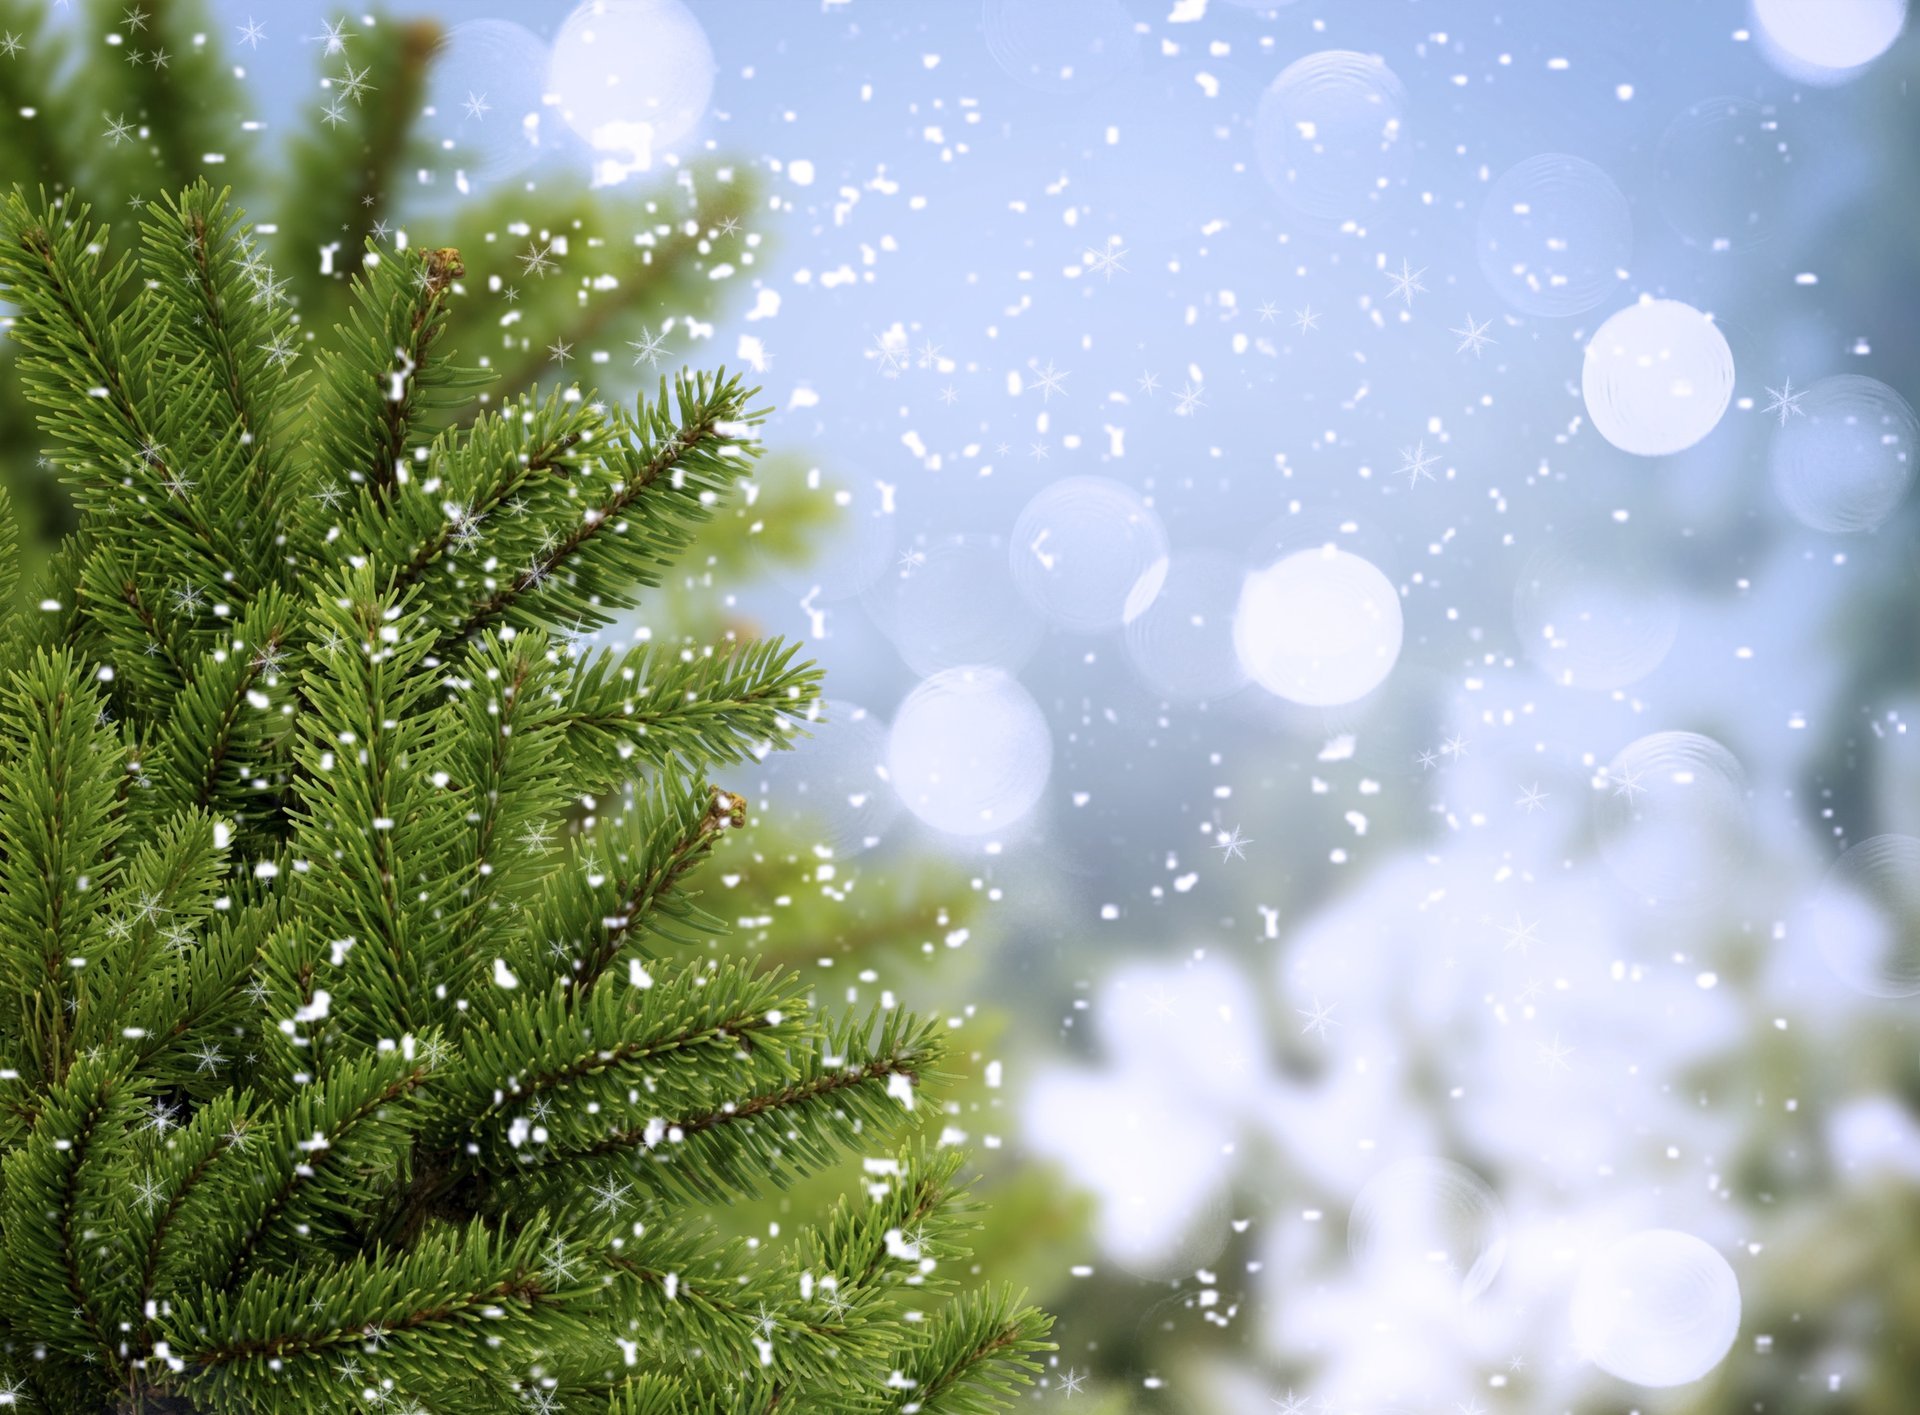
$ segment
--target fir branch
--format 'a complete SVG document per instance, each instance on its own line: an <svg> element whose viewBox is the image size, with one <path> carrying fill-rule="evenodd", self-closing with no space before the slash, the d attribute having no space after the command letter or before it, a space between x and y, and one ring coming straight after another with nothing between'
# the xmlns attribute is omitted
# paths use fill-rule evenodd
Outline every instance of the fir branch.
<svg viewBox="0 0 1920 1415"><path fill-rule="evenodd" d="M134 1306L142 1321L135 1360L141 1360L152 1351L154 1308L149 1306L154 1296L161 1260L186 1198L228 1150L251 1143L248 1095L228 1092L213 1097L166 1144L158 1145L145 1173L135 1184L136 1201L129 1206L127 1246L138 1262Z"/></svg>
<svg viewBox="0 0 1920 1415"><path fill-rule="evenodd" d="M293 329L285 323L276 329L275 312L286 296L227 204L227 194L199 181L175 198L169 195L148 207L142 262L154 298L174 306L159 328L176 362L175 383L199 383L207 388L206 437L195 449L200 476L216 479L241 512L240 526L279 528L290 483L282 473L279 436L287 405L299 396L301 379L283 374L295 356ZM259 554L255 578L263 578L274 561L274 534L250 536Z"/></svg>
<svg viewBox="0 0 1920 1415"><path fill-rule="evenodd" d="M716 766L740 763L790 743L791 727L818 698L820 674L811 662L793 663L799 647L776 638L706 650L673 652L640 646L616 658L606 651L587 659L571 685L566 724L569 752L588 781L612 783L632 775L636 763L662 770L706 771Z"/></svg>
<svg viewBox="0 0 1920 1415"><path fill-rule="evenodd" d="M857 1205L844 1195L824 1225L802 1231L788 1260L788 1290L801 1292L807 1312L824 1315L832 1324L883 1333L891 1331L904 1301L921 1310L955 1284L950 1270L967 1254L951 1240L962 1221L954 1181L963 1156L951 1150L929 1156L910 1151L895 1156L896 1179L881 1192L870 1191ZM812 1409L829 1400L848 1403L844 1367L831 1359L814 1372L798 1361L769 1387L762 1410ZM801 1339L824 1335L820 1328L810 1323L795 1328ZM891 1360L892 1350L876 1353Z"/></svg>
<svg viewBox="0 0 1920 1415"><path fill-rule="evenodd" d="M219 1084L207 1057L226 1046L247 1047L249 1063L260 1048L254 1043L236 1043L248 1031L240 1026L242 991L274 922L273 910L263 907L221 908L232 896L220 896L207 923L186 946L176 949L170 944L148 986L133 995L123 1038L129 1030L138 1035L127 1040L139 1067L161 1085L200 1096Z"/></svg>
<svg viewBox="0 0 1920 1415"><path fill-rule="evenodd" d="M201 810L187 809L176 814L137 847L112 894L104 946L81 977L88 985L80 996L73 1042L76 1051L124 1041L138 995L150 987L163 965L162 939L168 940L167 947L184 951L212 908L214 892L226 862L216 835L216 822Z"/></svg>
<svg viewBox="0 0 1920 1415"><path fill-rule="evenodd" d="M180 1368L163 1377L165 1388L214 1396L229 1391L251 1406L269 1389L285 1401L313 1400L316 1387L337 1383L336 1359L347 1354L372 1385L388 1372L413 1386L436 1366L492 1372L503 1392L548 1341L582 1334L578 1320L567 1317L568 1304L584 1295L581 1284L542 1259L547 1226L535 1222L509 1238L476 1222L460 1230L443 1229L421 1235L410 1252L395 1261L380 1253L335 1266L312 1265L289 1274L258 1274L234 1290L210 1289L175 1303L176 1313L160 1323Z"/></svg>
<svg viewBox="0 0 1920 1415"><path fill-rule="evenodd" d="M296 669L288 660L294 621L294 606L277 587L270 587L249 605L225 642L199 655L181 691L141 706L165 724L142 763L150 784L143 794L143 808L164 814L186 807L216 810L244 821L279 784L268 777L284 764L280 747L292 729Z"/></svg>
<svg viewBox="0 0 1920 1415"><path fill-rule="evenodd" d="M187 682L186 664L194 655L193 630L172 612L136 554L125 553L115 544L103 544L86 553L72 599L77 607L74 643L83 643L98 660L115 666L111 692L123 711L157 706L168 702Z"/></svg>
<svg viewBox="0 0 1920 1415"><path fill-rule="evenodd" d="M257 1061L251 1080L264 1096L280 1101L289 1099L314 1076L330 1071L338 1032L328 1028L326 1016L333 990L324 986L333 979L321 975L330 953L328 941L301 917L296 905L288 901L287 916L262 926L254 956L249 959L252 977L243 984L254 1015L273 1019L275 1024L257 1028ZM268 914L267 906L248 911L256 919ZM327 992L327 1005L323 1007L320 993ZM288 1028L277 1025L282 1020L292 1022Z"/></svg>
<svg viewBox="0 0 1920 1415"><path fill-rule="evenodd" d="M423 453L446 423L446 411L476 384L475 372L448 363L441 342L451 290L464 270L456 250L378 252L370 243L361 274L353 283L354 306L340 332L341 346L324 352L318 364L317 434L306 448L305 483L338 490L342 481L361 490L343 495L386 500L407 477L415 450ZM311 516L296 540L312 558L324 536L325 515Z"/></svg>
<svg viewBox="0 0 1920 1415"><path fill-rule="evenodd" d="M88 207L71 213L58 201L33 210L16 188L0 205L0 282L20 309L13 325L27 396L46 409L41 425L70 447L78 502L100 516L138 517L149 524L156 542L176 556L175 572L187 578L221 584L232 567L231 552L200 512L200 500L186 495L192 485L172 463L159 392L167 387L168 369L154 338L155 312L149 302L136 301L121 311L131 261L108 262L105 230L88 225Z"/></svg>
<svg viewBox="0 0 1920 1415"><path fill-rule="evenodd" d="M748 407L757 392L722 372L678 376L670 399L664 379L658 400L650 406L642 400L634 416L610 409L611 435L598 444L600 467L609 485L596 496L590 486L570 528L537 546L524 564L496 589L469 604L442 642L465 640L501 619L519 625L600 627L611 621L609 611L637 605L630 586L656 586L661 571L675 560L758 447L745 432L765 415Z"/></svg>
<svg viewBox="0 0 1920 1415"><path fill-rule="evenodd" d="M71 656L41 651L0 690L0 771L12 785L0 798L0 980L0 1036L19 1039L25 1071L42 1085L57 1081L72 1058L70 1010L80 1004L74 972L90 959L105 890L119 867L109 857L124 825L115 809L121 754L117 733L103 721L100 695Z"/></svg>
<svg viewBox="0 0 1920 1415"><path fill-rule="evenodd" d="M7 610L19 579L19 559L20 549L19 526L10 495L0 486L0 625L12 629L12 616Z"/></svg>
<svg viewBox="0 0 1920 1415"><path fill-rule="evenodd" d="M669 1136L692 1137L737 1125L748 1126L765 1114L798 1108L868 1082L900 1076L912 1081L917 1074L914 1068L920 1058L916 1053L880 1054L843 1069L822 1069L773 1091L750 1096L743 1101L727 1103L684 1118L667 1126ZM631 1144L631 1135L617 1137Z"/></svg>
<svg viewBox="0 0 1920 1415"><path fill-rule="evenodd" d="M411 601L376 592L365 567L342 576L312 610L313 630L329 635L303 679L309 710L300 714L292 848L312 866L298 876L299 903L317 934L356 942L342 960L337 993L345 1004L337 1023L364 1043L410 1031L451 1010L451 1001L433 998L435 953L425 942L442 934L444 916L457 902L459 884L438 870L463 832L462 801L431 778L434 722L421 711L435 683L422 669L429 630L410 612ZM431 887L407 887L424 870Z"/></svg>
<svg viewBox="0 0 1920 1415"><path fill-rule="evenodd" d="M824 1226L802 1232L787 1262L788 1279L780 1287L777 1361L762 1361L762 1385L752 1409L768 1411L864 1407L880 1394L875 1390L859 1390L848 1372L893 1366L892 1333L899 1331L900 1307L908 1301L920 1312L955 1283L947 1271L967 1254L947 1239L960 1222L952 1185L961 1160L957 1151L928 1158L909 1152L896 1157L898 1182L855 1203L844 1195Z"/></svg>
<svg viewBox="0 0 1920 1415"><path fill-rule="evenodd" d="M526 400L503 412L483 414L465 434L443 433L433 443L424 477L408 481L406 494L357 501L339 529L343 549L360 552L396 592L417 586L435 611L461 608L472 598L475 578L491 572L467 568L515 556L530 524L570 515L571 482L587 460L583 443L596 428L596 415L578 401L554 395L542 401Z"/></svg>
<svg viewBox="0 0 1920 1415"><path fill-rule="evenodd" d="M452 927L461 949L450 965L456 973L490 947L505 923L501 892L514 904L537 889L543 876L536 858L549 855L544 842L569 795L560 724L566 668L542 635L533 632L505 639L489 635L464 658L459 675L448 678L449 697L437 710L436 737L450 742L444 761L449 790L464 798L466 824L447 872L463 896Z"/></svg>
<svg viewBox="0 0 1920 1415"><path fill-rule="evenodd" d="M636 795L633 805L575 844L565 865L547 875L529 907L529 919L512 960L524 976L567 981L582 992L591 990L625 948L652 934L682 943L725 931L725 922L697 906L685 880L709 855L724 831L739 825L743 817L738 799L696 781L670 773Z"/></svg>
<svg viewBox="0 0 1920 1415"><path fill-rule="evenodd" d="M434 1118L422 1134L429 1147L447 1151L454 1172L500 1172L556 1154L593 1154L635 1143L630 1137L607 1141L605 1116L632 1111L629 1091L643 1092L648 1108L693 1108L757 1082L764 1087L790 1075L784 1053L807 1040L804 1004L787 982L735 966L688 965L664 980L629 989L603 989L589 996L558 987L495 1013L486 1031L472 1033L432 1098ZM550 1132L540 1145L528 1144L531 1114Z"/></svg>
<svg viewBox="0 0 1920 1415"><path fill-rule="evenodd" d="M185 1195L178 1223L163 1238L153 1267L155 1291L178 1300L205 1283L223 1291L253 1271L266 1273L292 1253L295 1238L332 1245L344 1241L373 1175L393 1175L405 1154L407 1122L397 1103L417 1091L431 1074L431 1066L396 1049L337 1069L257 1116L257 1143L224 1149L201 1182Z"/></svg>
<svg viewBox="0 0 1920 1415"><path fill-rule="evenodd" d="M685 1386L655 1373L638 1374L607 1393L611 1399L607 1415L678 1415L687 1408L682 1398L688 1394Z"/></svg>
<svg viewBox="0 0 1920 1415"><path fill-rule="evenodd" d="M0 287L19 310L26 375L79 480L81 528L37 582L47 604L0 641L0 1260L0 1353L31 1347L30 1389L54 1411L359 1409L359 1380L449 1409L492 1409L521 1400L705 1415L880 1407L892 1362L943 1410L982 1410L1005 1392L1038 1320L1008 1304L955 1308L934 1342L905 1302L945 1301L961 1268L951 1156L930 1160L780 1257L699 1236L698 1209L778 1187L901 1129L940 1059L940 1029L904 1016L834 1023L786 977L705 953L663 967L651 940L714 949L723 921L696 903L695 872L745 812L707 773L786 744L817 699L817 675L781 642L581 657L546 631L558 614L579 634L658 581L757 451L738 379L691 376L634 415L562 394L477 420L444 339L457 261L448 251L369 261L355 314L308 389L258 344L282 295L249 291L250 240L209 188L192 188L149 218L139 293L60 204L0 210Z"/></svg>
<svg viewBox="0 0 1920 1415"><path fill-rule="evenodd" d="M100 1200L102 1157L125 1132L136 1099L120 1058L82 1058L51 1090L29 1140L6 1158L0 1186L0 1251L5 1257L0 1297L11 1323L28 1327L70 1356L106 1357L106 1380L118 1379L109 1322L99 1305L103 1265L94 1248L98 1235L86 1226Z"/></svg>
<svg viewBox="0 0 1920 1415"><path fill-rule="evenodd" d="M52 430L83 454L111 463L132 458L154 441L150 427L134 402L126 364L140 352L125 347L115 314L130 268L128 261L108 261L105 231L88 225L89 207L70 212L63 201L43 199L36 211L17 188L0 203L0 275L19 310L12 325L12 340L20 350L30 398L57 413Z"/></svg>
<svg viewBox="0 0 1920 1415"><path fill-rule="evenodd" d="M1040 1368L1037 1356L1054 1348L1045 1339L1052 1321L1041 1312L1025 1306L1010 1289L997 1288L965 1294L929 1317L921 1333L899 1353L895 1365L900 1377L883 1408L905 1415L989 1415L1015 1398L1016 1386L1029 1384Z"/></svg>
<svg viewBox="0 0 1920 1415"><path fill-rule="evenodd" d="M537 1187L557 1168L632 1150L645 1162L635 1171L642 1182L663 1194L713 1204L765 1192L766 1187L824 1167L866 1126L884 1131L901 1110L906 1095L938 1064L942 1042L935 1028L898 1012L887 1014L875 1035L872 1022L845 1026L817 1037L811 1049L785 1061L789 1075L777 1085L730 1089L727 1100L650 1118L640 1125L616 1126L577 1148L550 1144L518 1172Z"/></svg>
<svg viewBox="0 0 1920 1415"><path fill-rule="evenodd" d="M789 1264L801 1281L824 1285L830 1280L833 1291L843 1297L875 1290L891 1259L898 1265L897 1253L914 1250L915 1292L924 1297L930 1286L916 1259L922 1254L932 1258L936 1243L944 1260L964 1256L931 1232L928 1226L940 1221L949 1229L957 1227L960 1211L956 1179L965 1155L953 1149L927 1154L911 1148L897 1155L893 1163L898 1177L877 1200L871 1195L857 1206L844 1196L825 1223L800 1235Z"/></svg>
<svg viewBox="0 0 1920 1415"><path fill-rule="evenodd" d="M656 1359L670 1364L689 1343L705 1343L723 1368L741 1372L743 1384L770 1394L782 1388L831 1385L886 1355L885 1327L865 1324L865 1314L851 1307L813 1304L761 1276L749 1276L740 1260L679 1251L672 1238L650 1233L600 1257L620 1280L613 1299L629 1330L644 1332ZM590 1386L583 1393L600 1394Z"/></svg>

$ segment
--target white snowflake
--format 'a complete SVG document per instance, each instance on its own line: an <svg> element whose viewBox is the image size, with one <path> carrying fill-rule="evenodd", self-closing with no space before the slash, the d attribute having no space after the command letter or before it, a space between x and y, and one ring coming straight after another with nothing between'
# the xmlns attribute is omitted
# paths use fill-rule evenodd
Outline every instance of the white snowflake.
<svg viewBox="0 0 1920 1415"><path fill-rule="evenodd" d="M344 31L345 20L338 20L329 25L323 25L323 34L316 36L312 36L313 40L325 43L324 56L331 56L336 53L344 52L346 39L357 37L357 32Z"/></svg>
<svg viewBox="0 0 1920 1415"><path fill-rule="evenodd" d="M1398 273L1388 272L1388 277L1393 285L1389 298L1402 297L1409 308L1416 293L1425 293L1425 287L1420 282L1420 276L1425 273L1425 266L1417 271L1410 270L1408 262L1403 258L1401 269Z"/></svg>
<svg viewBox="0 0 1920 1415"><path fill-rule="evenodd" d="M1464 353L1470 350L1478 357L1485 345L1496 343L1485 331L1491 325L1491 319L1476 324L1469 312L1462 328L1449 330L1449 332L1459 337L1461 342L1456 349L1456 353Z"/></svg>
<svg viewBox="0 0 1920 1415"><path fill-rule="evenodd" d="M1065 391L1061 383L1070 376L1067 372L1056 369L1052 361L1048 360L1044 367L1038 367L1029 362L1035 377L1034 386L1041 390L1044 402L1048 402L1056 392L1065 397Z"/></svg>
<svg viewBox="0 0 1920 1415"><path fill-rule="evenodd" d="M1790 376L1780 389L1769 387L1765 390L1773 400L1763 411L1768 414L1778 413L1780 426L1784 427L1791 415L1805 415L1799 404L1807 390L1794 391Z"/></svg>
<svg viewBox="0 0 1920 1415"><path fill-rule="evenodd" d="M1090 272L1100 274L1110 281L1114 273L1126 273L1126 267L1121 262L1122 258L1129 253L1125 247L1119 245L1117 238L1109 238L1107 245L1103 250L1086 252L1087 265Z"/></svg>
<svg viewBox="0 0 1920 1415"><path fill-rule="evenodd" d="M1407 474L1410 478L1410 488L1418 483L1421 478L1434 479L1429 468L1439 460L1437 454L1426 454L1423 439L1412 449L1401 449L1402 465L1396 470L1401 474Z"/></svg>
<svg viewBox="0 0 1920 1415"><path fill-rule="evenodd" d="M353 100L357 106L364 93L375 91L366 81L370 66L356 70L350 62L345 65L346 73L333 81L340 87L342 97Z"/></svg>

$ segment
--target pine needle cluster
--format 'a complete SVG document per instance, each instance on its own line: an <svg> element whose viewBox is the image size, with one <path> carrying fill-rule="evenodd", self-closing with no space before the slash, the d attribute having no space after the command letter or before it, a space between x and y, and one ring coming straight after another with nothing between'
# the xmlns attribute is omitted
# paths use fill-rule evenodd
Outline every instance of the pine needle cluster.
<svg viewBox="0 0 1920 1415"><path fill-rule="evenodd" d="M536 388L473 408L486 374L454 361L445 332L465 272L457 251L367 246L347 322L311 347L277 329L256 246L224 195L201 183L145 208L138 258L119 259L71 197L0 202L0 276L22 378L80 514L28 608L0 627L0 1403L47 1412L954 1412L1000 1409L1045 1349L1047 1319L1004 1290L967 1284L958 1155L898 1143L943 1053L937 1027L897 1012L825 1016L795 979L703 946L724 928L696 899L697 874L745 809L709 776L782 742L818 697L817 673L780 641L589 651L583 640L659 582L757 456L755 391L727 374L684 374L632 408ZM866 1181L819 1223L773 1241L716 1239L711 1215L855 1153Z"/></svg>
<svg viewBox="0 0 1920 1415"><path fill-rule="evenodd" d="M677 362L694 327L755 271L771 240L745 224L758 205L752 168L720 159L691 161L644 188L593 188L558 162L523 180L468 188L460 157L433 142L424 110L454 35L424 16L385 17L356 6L307 36L292 34L294 16L260 6L260 24L232 25L204 0L0 0L0 184L83 194L117 249L135 245L150 201L208 176L231 190L256 218L251 279L285 343L300 343L351 317L350 281L365 237L387 244L413 226L462 251L465 294L447 309L443 337L494 376L460 419L601 354L651 373ZM34 412L19 395L10 345L0 341L0 473L23 524L22 564L37 572L48 544L73 526L73 510L59 482L25 451L34 441ZM269 45L308 48L312 99L266 131L244 75L264 59L257 30Z"/></svg>

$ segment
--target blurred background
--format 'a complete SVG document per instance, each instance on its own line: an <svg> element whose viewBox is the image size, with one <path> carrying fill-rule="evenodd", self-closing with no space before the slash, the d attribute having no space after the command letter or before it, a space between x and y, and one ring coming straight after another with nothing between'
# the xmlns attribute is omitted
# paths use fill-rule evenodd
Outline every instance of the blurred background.
<svg viewBox="0 0 1920 1415"><path fill-rule="evenodd" d="M372 14L301 0L3 0L0 178L71 181L128 235L145 200L197 172L234 184L267 234L294 328L330 327L365 240L459 244L469 272L459 342L515 388L575 380L626 397L683 363L748 366L766 389L768 460L671 595L602 641L760 630L801 637L830 673L825 720L750 781L758 818L712 886L741 938L853 1005L903 1000L949 1018L964 1064L931 1131L975 1152L985 1267L1018 1276L1061 1315L1039 1404L1109 1412L1873 1412L1920 1410L1920 497L1911 496L1920 372L1920 146L1906 0L1619 0L1603 6L1461 0L424 0ZM15 389L0 388L4 472L50 537L65 511Z"/></svg>

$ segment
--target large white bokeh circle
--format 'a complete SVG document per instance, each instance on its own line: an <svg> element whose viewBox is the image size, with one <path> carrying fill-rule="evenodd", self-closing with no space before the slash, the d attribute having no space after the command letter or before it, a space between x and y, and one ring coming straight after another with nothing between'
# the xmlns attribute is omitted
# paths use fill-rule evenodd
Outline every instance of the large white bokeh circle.
<svg viewBox="0 0 1920 1415"><path fill-rule="evenodd" d="M1885 998L1920 996L1920 838L1888 833L1854 844L1837 860L1803 913L1798 929L1811 935L1837 976L1865 994Z"/></svg>
<svg viewBox="0 0 1920 1415"><path fill-rule="evenodd" d="M483 19L457 24L442 36L435 50L420 127L424 137L463 173L474 180L503 179L527 168L553 140L542 132L543 85L546 77L546 45L532 30L510 20Z"/></svg>
<svg viewBox="0 0 1920 1415"><path fill-rule="evenodd" d="M1631 1235L1585 1264L1576 1282L1570 1316L1579 1352L1617 1378L1648 1388L1688 1384L1706 1375L1726 1357L1738 1333L1742 1299L1733 1269L1717 1251L1694 1235L1667 1229L1649 1229Z"/></svg>
<svg viewBox="0 0 1920 1415"><path fill-rule="evenodd" d="M1352 218L1377 201L1397 182L1410 157L1402 123L1409 97L1403 83L1379 55L1331 49L1307 55L1290 63L1262 94L1254 118L1254 154L1268 182L1287 204L1305 216L1334 221Z"/></svg>
<svg viewBox="0 0 1920 1415"><path fill-rule="evenodd" d="M1208 701L1228 695L1244 686L1248 677L1233 644L1233 623L1245 573L1237 558L1219 552L1187 549L1159 559L1145 570L1132 588L1125 610L1125 642L1130 663L1141 679L1155 693L1177 702Z"/></svg>
<svg viewBox="0 0 1920 1415"><path fill-rule="evenodd" d="M1916 447L1920 445L1920 423L1901 394L1877 380L1859 375L1845 374L1821 379L1798 395L1770 436L1769 465L1775 487L1788 510L1805 525L1825 533L1848 534L1871 531L1891 516L1907 495L1916 473Z"/></svg>
<svg viewBox="0 0 1920 1415"><path fill-rule="evenodd" d="M1828 84L1851 79L1861 68L1879 58L1900 36L1907 18L1908 0L1752 0L1752 10L1759 29L1763 52L1782 70L1803 81Z"/></svg>
<svg viewBox="0 0 1920 1415"><path fill-rule="evenodd" d="M1081 93L1103 85L1137 64L1141 43L1132 18L1122 0L985 0L980 23L987 49L1003 70L1022 85L1046 93Z"/></svg>
<svg viewBox="0 0 1920 1415"><path fill-rule="evenodd" d="M1552 317L1582 313L1606 302L1618 289L1632 250L1633 228L1628 201L1605 170L1577 156L1543 152L1510 167L1487 192L1475 231L1478 257L1485 279L1503 299L1527 314Z"/></svg>
<svg viewBox="0 0 1920 1415"><path fill-rule="evenodd" d="M889 785L887 725L860 705L828 699L803 724L807 737L792 751L772 752L766 760L767 787L774 803L800 818L816 840L837 855L853 855L878 844L889 824L897 817L901 803Z"/></svg>
<svg viewBox="0 0 1920 1415"><path fill-rule="evenodd" d="M1592 424L1611 445L1636 455L1657 456L1680 452L1698 443L1717 426L1732 396L1735 366L1727 341L1709 316L1681 301L1644 299L1615 313L1600 326L1586 349L1582 380L1584 401Z"/></svg>
<svg viewBox="0 0 1920 1415"><path fill-rule="evenodd" d="M1508 1225L1503 1207L1487 1183L1466 1167L1435 1157L1413 1157L1393 1163L1369 1180L1355 1200L1348 1219L1348 1251L1357 1270L1389 1294L1398 1295L1430 1290L1454 1295L1470 1303L1491 1285L1505 1259Z"/></svg>
<svg viewBox="0 0 1920 1415"><path fill-rule="evenodd" d="M716 67L713 52L703 27L683 0L588 0L570 14L553 41L547 67L547 89L556 98L562 118L591 145L622 166L645 167L661 152L692 133L711 99Z"/></svg>
<svg viewBox="0 0 1920 1415"><path fill-rule="evenodd" d="M1131 591L1148 568L1167 554L1167 538L1157 515L1132 489L1106 478L1076 475L1048 485L1030 500L1016 521L1010 548L1010 573L1022 596L1050 622L1074 632L1100 632L1122 625Z"/></svg>
<svg viewBox="0 0 1920 1415"><path fill-rule="evenodd" d="M1355 701L1379 686L1393 669L1403 642L1403 619L1398 594L1381 570L1360 556L1330 546L1296 552L1246 577L1234 618L1234 647L1249 676L1275 695L1305 706L1334 706Z"/></svg>
<svg viewBox="0 0 1920 1415"><path fill-rule="evenodd" d="M1697 914L1719 903L1751 845L1747 778L1740 762L1724 745L1704 735L1686 731L1662 731L1639 738L1622 749L1595 779L1594 835L1601 858L1612 873L1646 907L1673 914Z"/></svg>
<svg viewBox="0 0 1920 1415"><path fill-rule="evenodd" d="M985 835L1018 821L1041 798L1050 772L1052 745L1045 717L1026 689L1004 670L988 666L967 666L938 671L911 690L896 714L888 742L887 767L894 786L907 808L931 827L957 835Z"/></svg>

